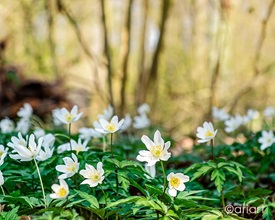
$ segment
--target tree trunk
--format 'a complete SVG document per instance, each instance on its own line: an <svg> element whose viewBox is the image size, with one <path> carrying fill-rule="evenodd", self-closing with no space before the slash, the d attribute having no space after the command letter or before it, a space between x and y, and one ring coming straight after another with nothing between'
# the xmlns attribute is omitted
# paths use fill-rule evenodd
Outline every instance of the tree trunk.
<svg viewBox="0 0 275 220"><path fill-rule="evenodd" d="M130 48L130 42L131 22L131 9L133 1L134 0L130 0L128 3L127 8L127 12L124 26L122 32L122 36L121 55L121 66L120 68L122 73L121 90L120 94L121 98L120 110L121 116L123 116L125 112L126 100L126 88L128 75L127 70L128 72L128 64Z"/></svg>

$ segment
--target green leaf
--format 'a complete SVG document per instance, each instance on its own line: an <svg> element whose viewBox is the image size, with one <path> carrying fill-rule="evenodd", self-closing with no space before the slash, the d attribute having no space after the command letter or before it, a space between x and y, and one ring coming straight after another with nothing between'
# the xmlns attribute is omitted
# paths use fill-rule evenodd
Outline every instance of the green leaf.
<svg viewBox="0 0 275 220"><path fill-rule="evenodd" d="M7 212L6 216L5 214L5 219L10 220L14 220L19 219L18 215L17 215L19 208L19 206L16 207L11 210L12 211Z"/></svg>
<svg viewBox="0 0 275 220"><path fill-rule="evenodd" d="M214 181L214 183L216 187L218 192L221 192L224 184L225 178L225 174L221 171L217 169L213 171L211 175L211 181L215 180Z"/></svg>
<svg viewBox="0 0 275 220"><path fill-rule="evenodd" d="M269 206L265 208L262 216L263 218L264 219L268 220L272 220L272 213L271 206L270 208Z"/></svg>
<svg viewBox="0 0 275 220"><path fill-rule="evenodd" d="M75 190L79 196L89 202L92 208L99 208L99 204L96 198L97 197L92 196L94 195L89 195L88 193L77 190Z"/></svg>
<svg viewBox="0 0 275 220"><path fill-rule="evenodd" d="M242 182L243 176L242 175L242 171L241 173L237 171L237 170L233 168L228 166L224 166L223 168L229 171L229 172L234 174L237 175L238 178L240 182Z"/></svg>
<svg viewBox="0 0 275 220"><path fill-rule="evenodd" d="M202 176L203 175L207 174L207 173L213 169L213 167L206 165L208 164L203 164L194 174L191 180L192 181Z"/></svg>
<svg viewBox="0 0 275 220"><path fill-rule="evenodd" d="M129 197L125 199L121 199L115 202L113 202L106 207L106 209L118 206L122 204L128 203L135 202L140 199L144 197L138 196L132 196L130 197Z"/></svg>

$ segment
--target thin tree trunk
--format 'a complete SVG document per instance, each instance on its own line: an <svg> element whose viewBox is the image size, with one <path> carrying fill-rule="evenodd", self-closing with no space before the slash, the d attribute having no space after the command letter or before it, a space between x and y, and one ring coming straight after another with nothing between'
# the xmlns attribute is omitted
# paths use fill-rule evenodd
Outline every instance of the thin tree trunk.
<svg viewBox="0 0 275 220"><path fill-rule="evenodd" d="M45 7L48 14L48 37L50 52L52 62L51 64L52 68L52 72L54 73L56 78L57 78L59 74L58 73L57 59L55 51L56 49L56 45L54 39L55 34L54 29L54 15L52 1L50 0L45 0Z"/></svg>
<svg viewBox="0 0 275 220"><path fill-rule="evenodd" d="M251 79L247 81L249 82L243 86L236 94L233 98L229 105L230 107L230 111L233 111L237 105L241 97L250 92L253 88L253 86L255 82L262 71L259 70L259 62L261 57L262 49L263 44L266 38L266 35L267 25L269 21L273 10L275 5L275 0L272 0L269 6L268 7L268 11L266 17L263 19L261 27L261 31L260 35L256 49L255 54L253 61L253 75Z"/></svg>
<svg viewBox="0 0 275 220"><path fill-rule="evenodd" d="M113 96L112 73L111 59L109 51L108 31L107 28L105 10L105 0L100 0L101 4L102 15L101 16L103 26L104 42L104 55L106 56L107 62L107 72L108 70L107 82L109 93L110 104L114 107L115 107L114 104Z"/></svg>
<svg viewBox="0 0 275 220"><path fill-rule="evenodd" d="M162 6L162 10L160 29L159 39L157 45L153 58L152 63L150 70L148 79L146 84L145 93L145 100L149 89L149 87L151 91L154 91L156 89L158 72L159 61L162 48L163 48L164 37L165 31L165 25L168 17L169 7L171 4L170 5L170 0L164 0Z"/></svg>
<svg viewBox="0 0 275 220"><path fill-rule="evenodd" d="M145 41L146 37L147 21L148 11L149 5L149 1L147 0L143 0L143 9L144 13L143 18L143 22L140 39L141 39L140 44L140 51L139 70L139 74L138 81L136 89L136 105L138 106L142 104L144 102L145 96L146 78L145 80L146 75L145 68L144 70L145 62Z"/></svg>
<svg viewBox="0 0 275 220"><path fill-rule="evenodd" d="M122 78L121 85L121 91L120 93L121 97L120 112L122 116L123 116L125 112L126 100L126 89L128 74L128 64L130 48L130 43L131 23L131 9L133 1L134 0L130 0L127 6L127 15L125 21L125 22L122 33L122 37L121 56L122 60L121 65Z"/></svg>

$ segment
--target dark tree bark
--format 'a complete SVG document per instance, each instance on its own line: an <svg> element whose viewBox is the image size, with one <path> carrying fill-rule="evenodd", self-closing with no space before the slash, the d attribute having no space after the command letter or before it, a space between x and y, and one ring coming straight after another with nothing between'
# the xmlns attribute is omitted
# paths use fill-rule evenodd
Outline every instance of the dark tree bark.
<svg viewBox="0 0 275 220"><path fill-rule="evenodd" d="M123 116L125 112L126 102L126 88L128 76L128 64L130 48L130 42L131 22L131 9L133 1L134 0L130 0L128 3L127 8L127 13L124 26L122 32L122 36L121 55L121 67L120 67L122 74L121 89L120 94L121 98L120 111L121 115Z"/></svg>

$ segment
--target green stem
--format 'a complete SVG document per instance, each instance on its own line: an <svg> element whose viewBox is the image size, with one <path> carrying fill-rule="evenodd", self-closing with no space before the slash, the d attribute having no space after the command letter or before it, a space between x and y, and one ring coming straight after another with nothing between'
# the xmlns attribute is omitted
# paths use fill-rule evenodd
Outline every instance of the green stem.
<svg viewBox="0 0 275 220"><path fill-rule="evenodd" d="M41 176L37 163L35 159L34 160L34 161L38 174L39 177L42 190L44 202L45 208L47 207L45 193L43 184Z"/></svg>
<svg viewBox="0 0 275 220"><path fill-rule="evenodd" d="M214 139L211 139L210 143L211 141L211 145L212 157L212 158L215 162L214 149Z"/></svg>
<svg viewBox="0 0 275 220"><path fill-rule="evenodd" d="M222 202L223 210L225 210L225 205L224 194L224 190L222 188L221 194L222 198Z"/></svg>
<svg viewBox="0 0 275 220"><path fill-rule="evenodd" d="M164 162L160 161L161 165L164 178L164 188L163 193L161 199L162 202L164 197L164 196L167 186L167 182L166 177L167 179L166 175L163 163Z"/></svg>
<svg viewBox="0 0 275 220"><path fill-rule="evenodd" d="M106 136L104 136L103 139L103 152L106 152Z"/></svg>
<svg viewBox="0 0 275 220"><path fill-rule="evenodd" d="M69 128L68 129L70 142L70 148L72 152L71 136L71 123L69 123Z"/></svg>
<svg viewBox="0 0 275 220"><path fill-rule="evenodd" d="M4 190L2 186L0 186L4 197L5 195L6 197Z"/></svg>
<svg viewBox="0 0 275 220"><path fill-rule="evenodd" d="M110 146L112 155L112 158L114 158L112 147L113 137L113 133L111 133L111 142Z"/></svg>

